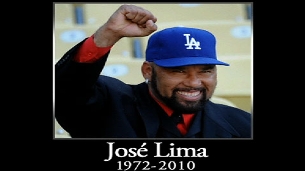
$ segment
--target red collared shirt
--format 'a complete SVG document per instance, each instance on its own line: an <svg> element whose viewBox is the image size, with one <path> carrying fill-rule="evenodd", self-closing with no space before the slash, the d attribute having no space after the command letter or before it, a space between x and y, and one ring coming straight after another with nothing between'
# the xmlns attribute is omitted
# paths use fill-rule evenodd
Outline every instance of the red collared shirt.
<svg viewBox="0 0 305 171"><path fill-rule="evenodd" d="M182 135L185 135L188 131L190 127L192 121L195 115L193 114L182 114L183 118L183 122L182 123L178 123L177 126L177 127L180 131ZM171 116L173 114L173 110L160 101L150 92L149 92L152 97L161 107L167 114L169 116Z"/></svg>

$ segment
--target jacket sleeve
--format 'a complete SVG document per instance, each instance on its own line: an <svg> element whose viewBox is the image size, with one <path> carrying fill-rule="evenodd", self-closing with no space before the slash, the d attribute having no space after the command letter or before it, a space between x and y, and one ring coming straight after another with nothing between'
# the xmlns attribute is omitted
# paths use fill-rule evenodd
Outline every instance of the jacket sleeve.
<svg viewBox="0 0 305 171"><path fill-rule="evenodd" d="M101 72L104 67L109 54L109 52L107 53L96 62L92 63L79 63L74 61L73 59L79 48L85 40L76 45L64 54L62 58L55 64L55 116L59 124L67 131L74 129L80 129L76 132L80 132L82 128L81 123L85 123L85 117L82 116L82 114L86 113L85 107L86 107L94 95L97 90L96 82L99 77ZM106 96L102 99L102 103L107 101Z"/></svg>

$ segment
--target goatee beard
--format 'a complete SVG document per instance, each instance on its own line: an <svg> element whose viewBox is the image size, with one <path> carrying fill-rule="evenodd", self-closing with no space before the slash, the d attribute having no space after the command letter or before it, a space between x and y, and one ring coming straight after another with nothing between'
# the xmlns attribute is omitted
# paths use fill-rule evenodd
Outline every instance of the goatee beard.
<svg viewBox="0 0 305 171"><path fill-rule="evenodd" d="M206 100L206 89L204 88L188 88L178 89L174 89L171 97L165 97L161 95L157 87L156 76L156 74L153 69L151 81L150 83L153 90L154 95L159 99L162 101L169 107L175 111L177 111L183 113L195 113L199 111L204 109L205 104ZM201 91L203 95L201 99L198 101L185 101L185 104L181 104L177 99L176 92L182 90L187 91L192 90L196 90Z"/></svg>

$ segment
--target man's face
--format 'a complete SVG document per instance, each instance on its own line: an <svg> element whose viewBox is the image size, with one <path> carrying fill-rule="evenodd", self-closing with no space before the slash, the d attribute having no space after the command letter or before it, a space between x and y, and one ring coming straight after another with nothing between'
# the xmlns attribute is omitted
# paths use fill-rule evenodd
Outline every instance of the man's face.
<svg viewBox="0 0 305 171"><path fill-rule="evenodd" d="M166 68L162 67L152 64L152 74L150 87L153 93L157 98L170 107L174 110L177 110L183 113L193 113L197 111L202 109L206 100L211 97L214 92L217 82L217 69L215 65L197 65L178 67L170 68Z"/></svg>

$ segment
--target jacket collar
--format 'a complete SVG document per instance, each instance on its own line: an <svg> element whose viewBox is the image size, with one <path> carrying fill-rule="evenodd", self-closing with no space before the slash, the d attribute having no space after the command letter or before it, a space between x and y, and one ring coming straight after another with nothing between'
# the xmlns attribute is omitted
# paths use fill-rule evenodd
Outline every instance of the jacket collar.
<svg viewBox="0 0 305 171"><path fill-rule="evenodd" d="M134 93L136 97L137 108L142 118L146 129L148 139L149 138L155 138L157 134L159 126L160 126L160 121L158 115L155 114L158 113L160 109L160 107L152 98L149 94L149 92L147 84L143 82L137 86L134 86Z"/></svg>

